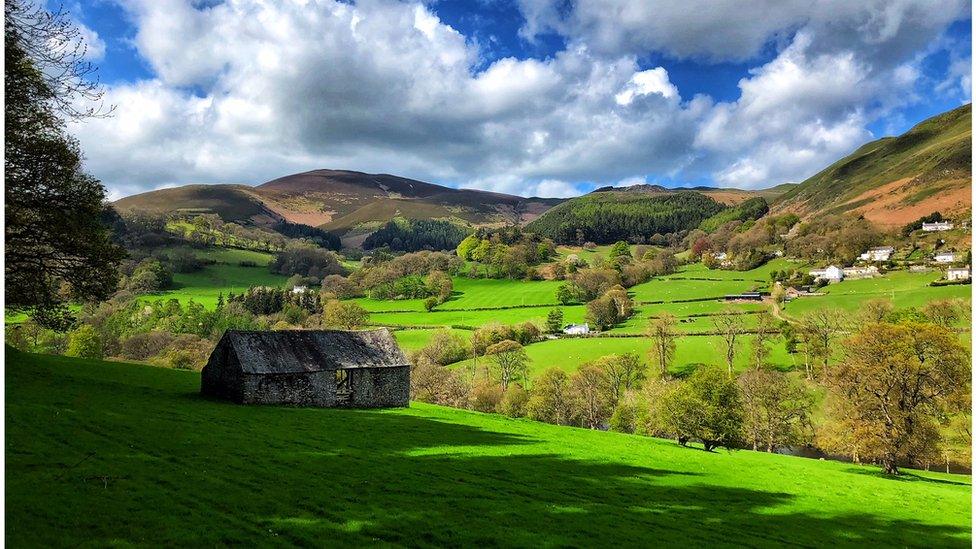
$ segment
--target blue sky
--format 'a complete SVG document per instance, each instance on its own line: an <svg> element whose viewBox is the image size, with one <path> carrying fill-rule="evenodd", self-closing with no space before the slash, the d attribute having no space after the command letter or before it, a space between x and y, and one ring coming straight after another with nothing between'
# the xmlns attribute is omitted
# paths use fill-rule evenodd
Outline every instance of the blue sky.
<svg viewBox="0 0 976 549"><path fill-rule="evenodd" d="M756 188L802 180L869 139L905 131L920 120L971 101L971 3L906 0L877 11L864 2L784 2L765 8L733 2L663 3L542 0L445 0L423 3L378 0L344 3L320 0L302 6L289 2L274 3L87 0L65 6L91 34L93 56L116 116L71 127L83 145L91 172L105 181L115 196L186 183L258 183L288 173L326 167L393 173L441 183L524 194L571 195L605 184L652 183Z"/></svg>

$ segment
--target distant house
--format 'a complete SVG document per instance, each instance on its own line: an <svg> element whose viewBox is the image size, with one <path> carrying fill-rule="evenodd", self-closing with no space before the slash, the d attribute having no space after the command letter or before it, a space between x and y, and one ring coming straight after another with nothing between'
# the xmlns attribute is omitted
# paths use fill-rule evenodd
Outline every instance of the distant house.
<svg viewBox="0 0 976 549"><path fill-rule="evenodd" d="M863 261L888 261L894 252L894 248L890 246L885 247L871 248L859 256L859 259Z"/></svg>
<svg viewBox="0 0 976 549"><path fill-rule="evenodd" d="M405 356L387 329L364 331L310 330L258 331L227 331L217 344L201 374L201 393L206 396L230 400L242 404L270 404L327 407L377 408L382 407L404 407L409 405L410 367Z"/></svg>
<svg viewBox="0 0 976 549"><path fill-rule="evenodd" d="M948 268L946 275L946 279L950 281L959 281L968 280L970 277L970 272L969 267L963 267L959 268Z"/></svg>
<svg viewBox="0 0 976 549"><path fill-rule="evenodd" d="M864 267L851 267L843 269L844 278L866 278L875 276L881 274L876 266L871 265Z"/></svg>
<svg viewBox="0 0 976 549"><path fill-rule="evenodd" d="M587 322L583 324L569 324L563 328L563 333L569 335L588 335L590 330Z"/></svg>
<svg viewBox="0 0 976 549"><path fill-rule="evenodd" d="M821 279L826 280L829 282L837 282L842 281L844 277L844 271L840 268L832 265L822 269L814 269L808 273L816 279Z"/></svg>
<svg viewBox="0 0 976 549"><path fill-rule="evenodd" d="M946 221L942 221L940 222L933 222L929 223L925 222L922 223L922 231L928 232L947 231L953 229L953 223Z"/></svg>
<svg viewBox="0 0 976 549"><path fill-rule="evenodd" d="M937 263L952 263L956 261L956 254L952 252L941 252L934 255L933 260Z"/></svg>
<svg viewBox="0 0 976 549"><path fill-rule="evenodd" d="M308 291L308 287L304 285L298 285L293 288L292 291L293 294L299 294L304 293Z"/></svg>

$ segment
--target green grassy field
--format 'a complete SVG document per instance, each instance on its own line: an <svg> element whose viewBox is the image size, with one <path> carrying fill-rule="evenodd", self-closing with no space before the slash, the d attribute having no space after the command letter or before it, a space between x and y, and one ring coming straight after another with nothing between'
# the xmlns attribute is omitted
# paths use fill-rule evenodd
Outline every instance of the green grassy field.
<svg viewBox="0 0 976 549"><path fill-rule="evenodd" d="M662 440L549 425L420 404L407 409L375 411L248 407L200 399L198 374L146 366L20 354L6 351L6 541L10 546L206 545L647 546L970 546L971 478L966 476L910 471L899 479L885 478L874 467L742 451L709 453Z"/></svg>
<svg viewBox="0 0 976 549"><path fill-rule="evenodd" d="M637 353L643 362L647 363L651 342L648 338L597 338L566 338L555 340L548 340L526 346L525 351L529 358L529 374L530 378L551 367L556 367L572 373L582 364L610 354ZM725 364L720 336L690 336L678 339L672 370L678 373L695 364ZM770 363L781 369L793 369L796 365L793 360L802 361L802 357L788 355L781 340L770 344ZM738 351L735 361L735 369L742 370L749 366L752 336L745 336L737 347ZM452 366L458 368L473 368L476 362L481 368L487 363L483 357L477 360L469 359Z"/></svg>
<svg viewBox="0 0 976 549"><path fill-rule="evenodd" d="M800 298L787 304L784 310L788 315L799 315L817 308L828 307L852 311L856 311L866 300L882 298L891 300L896 308L915 307L922 307L928 302L936 299L955 298L971 299L972 285L955 285L935 287L927 285L932 281L941 278L941 272L915 273L895 271L878 278L845 281L825 287L819 291L827 295Z"/></svg>

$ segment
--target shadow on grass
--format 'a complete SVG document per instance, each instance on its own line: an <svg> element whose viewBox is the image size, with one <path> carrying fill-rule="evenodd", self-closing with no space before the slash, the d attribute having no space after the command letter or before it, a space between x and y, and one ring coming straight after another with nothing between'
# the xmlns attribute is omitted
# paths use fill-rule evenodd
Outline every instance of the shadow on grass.
<svg viewBox="0 0 976 549"><path fill-rule="evenodd" d="M870 476L892 481L903 482L916 482L942 484L964 486L971 486L971 483L964 482L947 479L928 477L912 472L903 470L897 475L886 474L880 467L868 465L857 467L852 467L845 469L845 472L862 475Z"/></svg>
<svg viewBox="0 0 976 549"><path fill-rule="evenodd" d="M85 365L53 363L11 375L8 367L7 447L19 450L7 453L7 541L12 545L143 544L164 545L309 545L354 546L380 543L415 546L496 546L801 545L968 546L968 526L940 526L907 520L888 520L868 512L840 513L825 507L815 515L795 510L795 496L778 491L724 485L709 474L638 465L664 463L654 445L635 445L628 465L574 446L572 432L558 440L533 437L534 424L525 423L527 434L509 432L504 422L478 416L455 416L452 411L346 410L240 406L209 401L187 392L187 383L168 385L177 373L146 371L142 386L119 384L120 374L94 367L86 377L72 372ZM53 464L47 468L29 467L41 461ZM79 463L93 449L97 454Z"/></svg>

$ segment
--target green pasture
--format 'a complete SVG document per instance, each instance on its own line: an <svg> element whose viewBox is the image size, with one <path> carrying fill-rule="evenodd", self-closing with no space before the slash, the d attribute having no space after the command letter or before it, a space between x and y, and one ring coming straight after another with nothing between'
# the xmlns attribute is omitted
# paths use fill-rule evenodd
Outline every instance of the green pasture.
<svg viewBox="0 0 976 549"><path fill-rule="evenodd" d="M647 365L652 341L644 337L583 337L546 340L526 346L525 350L530 360L528 373L531 379L550 367L556 367L568 372L574 371L582 364L610 354L637 353L643 362ZM683 336L676 341L676 349L672 370L677 373L687 370L690 366L701 363L724 365L725 361L721 338L717 336ZM781 338L769 343L769 362L776 367L785 370L802 367L802 356L788 354ZM736 345L737 353L734 363L736 370L744 370L750 366L750 358L754 337L747 335ZM451 367L473 370L477 363L479 370L487 364L486 359L482 357L457 363Z"/></svg>
<svg viewBox="0 0 976 549"><path fill-rule="evenodd" d="M171 246L169 247L158 248L158 252L165 254L171 253L178 250L186 250L191 252L198 258L215 262L221 264L237 265L243 261L250 261L262 267L266 267L274 258L274 254L253 250L219 247L205 247L201 248L184 246Z"/></svg>
<svg viewBox="0 0 976 549"><path fill-rule="evenodd" d="M192 300L209 308L215 307L220 293L226 298L229 293L241 294L251 286L283 286L289 277L271 273L266 266L250 267L243 267L237 264L208 265L199 271L191 273L174 273L174 289L145 295L149 298L172 298L184 302Z"/></svg>
<svg viewBox="0 0 976 549"><path fill-rule="evenodd" d="M450 300L438 306L438 310L455 310L492 307L504 307L526 305L557 305L556 290L564 281L533 281L498 279L473 279L465 277L453 277L454 293ZM421 312L426 312L424 308L424 299L394 300L378 300L366 298L353 300L369 311L409 310Z"/></svg>
<svg viewBox="0 0 976 549"><path fill-rule="evenodd" d="M967 476L909 471L898 479L883 477L877 468L748 451L704 451L665 440L550 425L416 403L405 409L375 411L242 406L200 398L198 373L146 366L20 354L6 351L6 543L11 546L309 546L650 546L867 546L970 547L971 479Z"/></svg>
<svg viewBox="0 0 976 549"><path fill-rule="evenodd" d="M406 329L393 331L393 335L404 352L408 352L417 350L427 345L431 338L437 330L435 329ZM472 332L466 330L448 330L452 332L460 335L468 341Z"/></svg>
<svg viewBox="0 0 976 549"><path fill-rule="evenodd" d="M867 300L883 298L891 300L896 308L921 307L933 300L948 298L956 298L971 299L972 285L955 285L935 287L929 286L930 282L941 277L940 272L916 273L901 271L894 271L877 278L854 280L847 280L824 287L818 291L827 295L803 297L786 304L784 312L792 316L800 315L818 308L835 308L854 312Z"/></svg>

